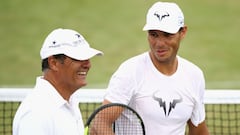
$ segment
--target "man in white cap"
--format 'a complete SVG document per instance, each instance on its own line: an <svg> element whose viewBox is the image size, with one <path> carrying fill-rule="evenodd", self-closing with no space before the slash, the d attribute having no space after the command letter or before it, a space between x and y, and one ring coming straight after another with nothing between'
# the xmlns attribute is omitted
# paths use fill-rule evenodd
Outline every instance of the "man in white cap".
<svg viewBox="0 0 240 135"><path fill-rule="evenodd" d="M61 29L61 28L52 31L47 37L44 42L40 52L42 63L43 76L37 77L35 88L26 98L21 104L16 113L13 122L13 135L84 135L84 127L77 100L73 96L76 91L87 84L86 80L87 74L91 66L90 59L94 56L103 54L101 51L91 48L88 43L81 34L76 31L69 29Z"/></svg>
<svg viewBox="0 0 240 135"><path fill-rule="evenodd" d="M145 125L146 135L184 135L186 125L188 125L189 135L209 135L205 120L205 110L203 101L205 86L205 81L203 73L200 68L187 60L177 55L180 44L187 32L187 27L184 23L184 16L178 5L174 3L164 2L157 2L148 10L146 23L143 30L147 31L150 50L139 55L129 59L121 64L117 71L113 75L109 83L103 104L114 103L120 103L128 105L137 111L142 118Z"/></svg>

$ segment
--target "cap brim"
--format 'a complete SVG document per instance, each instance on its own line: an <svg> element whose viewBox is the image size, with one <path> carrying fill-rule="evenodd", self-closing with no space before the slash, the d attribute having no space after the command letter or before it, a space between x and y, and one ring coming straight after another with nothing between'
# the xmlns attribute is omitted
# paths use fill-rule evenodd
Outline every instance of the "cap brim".
<svg viewBox="0 0 240 135"><path fill-rule="evenodd" d="M66 55L74 59L79 60L87 60L95 56L102 56L103 54L104 53L100 51L93 48L87 47L89 48L84 48L84 49L82 48L81 50L77 50L77 49L73 51L72 49L70 53L63 53Z"/></svg>
<svg viewBox="0 0 240 135"><path fill-rule="evenodd" d="M174 27L176 28L170 27L166 27L168 28L164 27L154 26L152 25L150 26L146 24L143 28L143 31L153 30L157 30L165 32L172 34L175 34L179 31L180 27Z"/></svg>

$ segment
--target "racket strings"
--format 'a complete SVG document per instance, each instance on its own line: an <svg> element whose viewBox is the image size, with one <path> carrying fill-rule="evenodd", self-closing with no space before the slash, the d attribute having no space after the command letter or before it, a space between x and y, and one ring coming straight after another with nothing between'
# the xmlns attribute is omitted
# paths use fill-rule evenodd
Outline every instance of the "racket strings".
<svg viewBox="0 0 240 135"><path fill-rule="evenodd" d="M115 135L114 132L114 128L112 123L114 123L114 120L117 119L115 115L117 114L115 113L121 113L121 108L113 106L109 106L111 107L108 107L100 109L100 111L96 113L95 117L92 120L89 126L89 135ZM114 109L114 113L113 111Z"/></svg>
<svg viewBox="0 0 240 135"><path fill-rule="evenodd" d="M143 135L143 131L141 123L142 122L139 118L133 111L126 109L125 110L121 116L115 121L115 134L118 135Z"/></svg>
<svg viewBox="0 0 240 135"><path fill-rule="evenodd" d="M141 122L142 122L140 118L131 110L127 108L127 109L123 107L120 106L116 108L114 105L113 107L109 107L102 110L94 117L89 127L89 135L143 135L143 128Z"/></svg>

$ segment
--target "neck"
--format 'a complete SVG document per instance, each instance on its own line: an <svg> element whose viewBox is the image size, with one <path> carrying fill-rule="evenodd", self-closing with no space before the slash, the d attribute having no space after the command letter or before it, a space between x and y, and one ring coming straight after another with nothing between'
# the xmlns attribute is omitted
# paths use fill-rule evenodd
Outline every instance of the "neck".
<svg viewBox="0 0 240 135"><path fill-rule="evenodd" d="M164 61L160 61L155 58L151 55L150 56L152 61L157 70L163 74L169 76L173 75L177 70L178 64L178 62L177 57L173 58L174 59Z"/></svg>
<svg viewBox="0 0 240 135"><path fill-rule="evenodd" d="M48 72L48 71L44 73L44 79L48 81L56 90L66 101L69 101L69 99L72 94L72 93L69 92L67 88L65 88L62 84L64 83L59 82L57 78L50 72Z"/></svg>

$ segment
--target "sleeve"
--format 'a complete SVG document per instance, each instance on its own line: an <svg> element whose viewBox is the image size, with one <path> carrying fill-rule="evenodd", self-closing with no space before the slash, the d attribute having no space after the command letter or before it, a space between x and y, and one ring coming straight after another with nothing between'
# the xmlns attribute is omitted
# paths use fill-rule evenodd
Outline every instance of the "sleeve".
<svg viewBox="0 0 240 135"><path fill-rule="evenodd" d="M200 76L197 82L196 89L198 91L196 91L194 99L195 99L195 104L192 115L191 120L194 125L195 126L196 126L197 128L198 124L202 123L205 119L205 108L204 101L205 85L205 81L202 71L200 75Z"/></svg>
<svg viewBox="0 0 240 135"><path fill-rule="evenodd" d="M48 123L43 121L47 119L48 118L44 118L40 116L42 115L34 115L33 113L29 113L27 114L23 117L21 119L19 122L19 126L18 131L16 135L46 135L50 134L48 135L52 134L48 132L50 132L50 130L48 130L49 125L48 127Z"/></svg>
<svg viewBox="0 0 240 135"><path fill-rule="evenodd" d="M117 103L128 104L130 101L133 95L135 86L136 85L134 77L134 74L135 70L132 62L126 62L122 64L118 69L112 76L109 83L105 97L105 99L113 103Z"/></svg>

